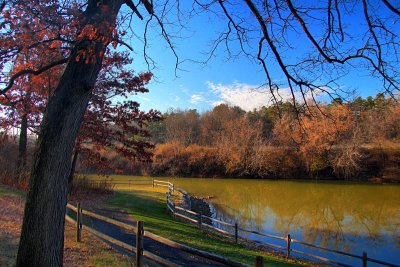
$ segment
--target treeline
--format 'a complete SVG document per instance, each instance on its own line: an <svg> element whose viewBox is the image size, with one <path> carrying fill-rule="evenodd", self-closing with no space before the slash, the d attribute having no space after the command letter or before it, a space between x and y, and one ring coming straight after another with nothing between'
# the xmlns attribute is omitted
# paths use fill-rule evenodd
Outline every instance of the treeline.
<svg viewBox="0 0 400 267"><path fill-rule="evenodd" d="M164 119L160 121L148 122L146 131L150 133L151 137L130 135L125 137L133 141L151 141L155 146L153 150L147 149L145 153L153 154L151 163L124 157L106 146L96 150L99 156L95 156L85 153L79 153L76 170L79 173L121 173L137 175L173 176L190 177L234 177L257 178L302 178L367 180L372 178L376 181L400 181L400 104L396 101L379 94L375 97L359 98L350 103L343 103L337 100L329 104L311 104L295 107L290 103L280 103L276 106L264 107L247 113L238 107L220 105L209 111L200 114L195 110L171 110L163 115ZM18 138L7 135L1 135L2 139L0 143L0 161L3 167L0 173L0 179L14 179L15 168L13 162L17 162L18 150ZM29 170L34 140L29 139L27 173ZM84 148L96 148L94 143L87 143ZM114 146L120 148L124 151L120 144L113 142Z"/></svg>
<svg viewBox="0 0 400 267"><path fill-rule="evenodd" d="M147 173L153 175L162 175L204 177L290 178L324 178L351 179L384 178L388 180L396 180L400 178L399 166L400 158L400 105L394 100L379 94L374 98L370 97L363 99L359 97L349 104L336 100L329 104L311 104L296 108L290 103L281 103L277 106L265 107L247 113L240 108L223 105L216 106L213 110L200 114L195 110L172 110L164 114L165 120L150 125L149 129L156 144L152 164L146 168L140 167Z"/></svg>

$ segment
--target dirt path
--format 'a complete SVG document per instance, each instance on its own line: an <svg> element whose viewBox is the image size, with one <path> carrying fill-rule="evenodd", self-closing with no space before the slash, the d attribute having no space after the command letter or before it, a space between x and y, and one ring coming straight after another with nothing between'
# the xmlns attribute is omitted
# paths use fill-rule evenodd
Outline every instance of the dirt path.
<svg viewBox="0 0 400 267"><path fill-rule="evenodd" d="M82 243L77 244L75 241L76 230L72 224L66 223L65 232L64 266L70 267L75 266L132 266L134 253L98 241L97 238L87 232L83 231ZM0 266L13 266L15 263L18 247L23 215L24 198L18 195L2 195L0 198ZM183 266L226 266L185 252L177 250L145 237L144 240L144 249L170 261ZM135 246L136 237L134 234L123 231L117 227L97 220L92 219L84 221L90 226L99 231L124 242ZM127 223L134 224L134 222L127 213L118 211L110 210L95 209L96 212L104 215ZM114 265L109 259L114 259L119 265ZM158 266L150 263L149 266ZM122 252L125 256L117 252Z"/></svg>
<svg viewBox="0 0 400 267"><path fill-rule="evenodd" d="M144 249L152 253L176 264L183 266L199 267L204 266L228 266L223 264L206 259L205 258L187 253L168 246L146 237L144 237ZM133 233L129 233L113 225L94 219L90 219L89 225L93 228L116 239L135 246L136 240L136 235ZM96 209L95 212L114 219L135 225L135 222L131 219L127 213L113 210ZM134 253L124 250L128 254L132 255Z"/></svg>
<svg viewBox="0 0 400 267"><path fill-rule="evenodd" d="M12 196L6 195L0 197L0 266L14 266L19 242L20 231L20 227L22 222L22 218L24 201L21 197L12 195Z"/></svg>
<svg viewBox="0 0 400 267"><path fill-rule="evenodd" d="M98 239L91 234L85 232L83 242L78 244L75 242L76 234L76 229L73 225L66 223L65 228L64 251L64 261L63 265L66 267L85 267L100 266L125 267L134 266L132 259L114 249L110 246L103 242L99 242ZM0 195L0 267L15 266L23 215L25 199L18 194L14 194L14 190L0 185L0 188L7 192Z"/></svg>

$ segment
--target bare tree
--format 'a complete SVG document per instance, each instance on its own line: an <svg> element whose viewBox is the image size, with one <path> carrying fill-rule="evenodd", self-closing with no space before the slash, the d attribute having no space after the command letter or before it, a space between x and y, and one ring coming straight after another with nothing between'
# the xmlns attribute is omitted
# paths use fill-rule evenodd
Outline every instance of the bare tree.
<svg viewBox="0 0 400 267"><path fill-rule="evenodd" d="M14 102L8 93L17 79L27 75L37 75L61 64L65 64L63 75L49 101L40 131L31 176L16 266L62 266L63 230L68 178L74 142L95 83L102 64L102 58L109 44L120 44L132 49L121 37L128 31L131 37L138 34L131 26L131 21L138 18L144 20L144 56L150 67L158 59L149 58L147 33L156 26L176 58L175 66L177 71L180 63L174 40L174 26L185 27L184 19L199 16L204 12L226 21L226 28L212 43L209 59L223 45L229 56L235 57L241 54L259 62L266 75L266 85L276 98L281 87L289 87L295 100L295 91L299 91L304 99L309 96L315 99L316 94L322 91L334 96L338 91L337 79L353 68L360 67L370 71L371 75L381 79L385 92L392 94L399 91L399 62L398 58L399 30L398 24L400 15L399 8L387 0L378 1L336 0L315 1L269 0L210 0L206 1L194 0L189 7L186 1L152 1L142 0L136 5L130 0L74 0L68 1L46 0L2 0L0 4L0 65L2 86L0 93L9 103ZM9 65L19 56L36 47L47 47L49 52L58 43L63 50L53 61L33 68L28 64L23 68L9 73ZM280 84L273 81L272 63L276 64L286 81ZM239 50L232 50L232 41L239 43ZM357 26L352 22L353 17L357 19ZM124 4L130 9L121 9Z"/></svg>
<svg viewBox="0 0 400 267"><path fill-rule="evenodd" d="M323 91L333 98L343 96L340 82L340 78L355 70L361 70L382 81L383 91L391 95L399 91L398 71L399 67L398 53L399 41L399 31L397 26L399 19L399 8L386 1L352 1L328 0L315 2L305 1L279 0L245 0L241 1L227 0L206 1L196 1L197 7L224 15L227 27L215 40L210 50L209 58L222 46L230 56L235 57L241 54L259 62L266 75L266 87L270 89L275 101L279 100L279 89L283 87L289 87L292 93L293 102L296 106L295 91L299 92L305 103L307 98L314 98ZM232 42L240 43L236 49ZM281 79L279 84L273 79ZM277 65L280 72L277 77Z"/></svg>

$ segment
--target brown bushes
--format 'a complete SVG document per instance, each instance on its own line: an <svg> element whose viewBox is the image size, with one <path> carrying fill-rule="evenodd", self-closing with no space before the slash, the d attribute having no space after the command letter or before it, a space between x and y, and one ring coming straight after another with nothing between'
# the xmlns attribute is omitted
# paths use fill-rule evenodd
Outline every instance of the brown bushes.
<svg viewBox="0 0 400 267"><path fill-rule="evenodd" d="M151 170L151 174L156 175L185 176L211 177L216 176L224 176L224 168L218 158L217 150L214 148L198 146L199 145L191 145L187 147L183 147L176 143L168 143L166 144L162 144L157 146L154 152L154 158Z"/></svg>
<svg viewBox="0 0 400 267"><path fill-rule="evenodd" d="M91 196L95 194L98 195L103 195L112 194L114 185L106 176L104 179L94 181L90 179L85 175L80 174L75 176L73 180L72 185L70 185L70 190L69 195L75 198L81 199L87 196Z"/></svg>
<svg viewBox="0 0 400 267"><path fill-rule="evenodd" d="M16 171L16 164L18 152L18 147L15 139L8 136L2 138L0 145L0 183L23 190L26 190L28 186L29 166L25 166L25 168L21 170L17 176Z"/></svg>
<svg viewBox="0 0 400 267"><path fill-rule="evenodd" d="M367 101L359 98L354 103L342 104L335 103L328 105L310 106L297 115L287 102L282 105L282 116L277 118L274 108L267 108L247 113L238 111L237 107L231 108L225 105L220 106L200 116L192 116L194 125L200 129L196 138L197 142L189 142L187 137L182 141L177 138L169 139L166 134L165 143L157 145L149 173L157 175L190 176L214 176L272 178L323 178L346 179L368 179L372 177L391 177L390 180L397 180L400 167L395 157L385 158L391 146L400 143L400 105L394 101L377 96L376 101L372 98ZM176 137L180 131L184 132L191 122L186 115L184 122L185 127L174 127ZM179 120L180 116L174 113L173 119ZM183 125L175 121L174 125ZM380 148L381 154L375 152ZM157 140L162 140L159 135ZM167 118L166 123L171 122Z"/></svg>

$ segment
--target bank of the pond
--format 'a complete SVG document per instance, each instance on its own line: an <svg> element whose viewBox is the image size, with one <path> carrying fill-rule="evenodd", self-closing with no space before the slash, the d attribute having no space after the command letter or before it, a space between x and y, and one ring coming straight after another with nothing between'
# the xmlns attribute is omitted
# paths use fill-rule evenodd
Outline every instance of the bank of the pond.
<svg viewBox="0 0 400 267"><path fill-rule="evenodd" d="M184 244L238 261L253 265L255 257L259 255L263 256L267 266L302 266L306 265L315 266L315 264L291 259L288 261L274 252L265 251L250 245L237 245L231 240L197 228L184 222L174 219L171 215L167 213L165 203L165 190L154 188L150 187L132 188L128 191L117 191L115 195L109 199L108 204L112 208L117 208L126 210L132 215L134 219L144 221L145 228L156 234Z"/></svg>
<svg viewBox="0 0 400 267"><path fill-rule="evenodd" d="M400 185L328 181L280 180L213 179L183 178L158 178L154 178L168 180L174 184L176 188L182 188L193 196L205 197L211 208L213 214L213 218L225 221L232 224L236 223L243 228L283 237L291 234L292 238L320 246L351 253L357 255L367 252L369 257L392 263L400 263L400 256L398 252L398 241L400 237L400 229L398 225L400 218ZM152 179L151 177L111 176L114 181L125 181L124 185L117 185L116 188L135 189L134 180ZM318 252L317 255L352 265L359 265L359 260ZM243 236L262 242L270 242L262 237L251 235Z"/></svg>

